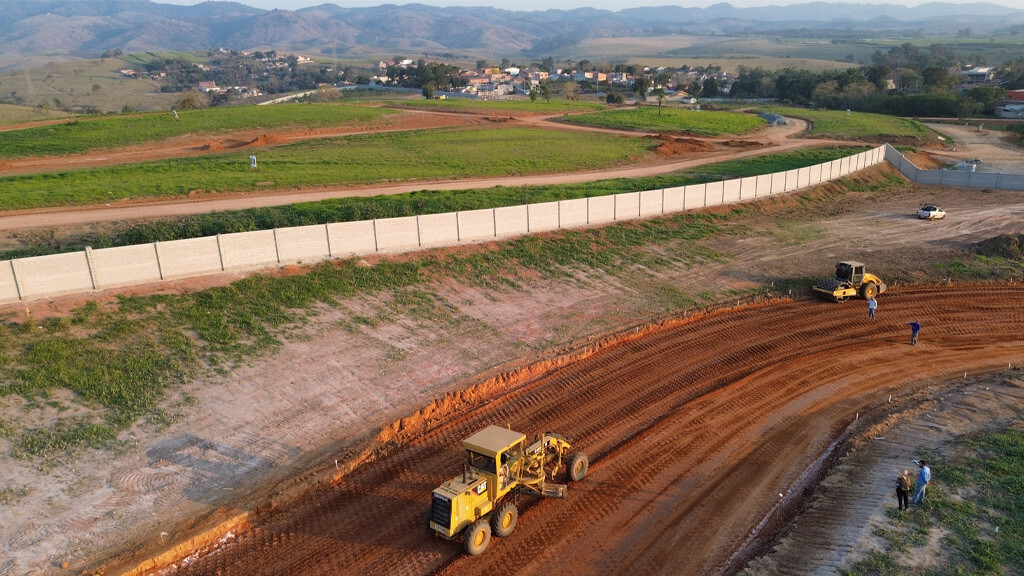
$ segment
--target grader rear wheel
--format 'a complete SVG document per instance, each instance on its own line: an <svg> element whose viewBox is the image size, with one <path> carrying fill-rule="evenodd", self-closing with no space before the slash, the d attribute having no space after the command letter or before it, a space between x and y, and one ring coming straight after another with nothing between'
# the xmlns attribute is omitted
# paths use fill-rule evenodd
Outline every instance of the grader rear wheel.
<svg viewBox="0 0 1024 576"><path fill-rule="evenodd" d="M491 538L491 527L487 520L482 518L473 523L466 531L464 538L464 543L465 551L471 555L480 555L487 547Z"/></svg>
<svg viewBox="0 0 1024 576"><path fill-rule="evenodd" d="M505 502L499 506L498 510L491 516L490 524L492 533L499 537L504 537L510 535L514 530L517 524L518 516L518 512L517 508L513 502Z"/></svg>

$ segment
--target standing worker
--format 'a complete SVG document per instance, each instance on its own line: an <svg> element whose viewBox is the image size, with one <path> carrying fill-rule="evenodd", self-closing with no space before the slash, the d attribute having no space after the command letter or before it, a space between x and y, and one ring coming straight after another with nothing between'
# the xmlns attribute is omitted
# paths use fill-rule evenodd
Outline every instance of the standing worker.
<svg viewBox="0 0 1024 576"><path fill-rule="evenodd" d="M912 503L917 504L923 504L926 490L931 478L931 471L924 459L919 461L920 470L918 476Z"/></svg>
<svg viewBox="0 0 1024 576"><path fill-rule="evenodd" d="M898 501L898 508L901 512L909 509L909 500L911 484L908 474L909 474L909 470L903 470L902 475L898 477L896 489Z"/></svg>
<svg viewBox="0 0 1024 576"><path fill-rule="evenodd" d="M916 320L907 324L911 327L911 336L910 345L916 346L918 338L918 335L921 329L920 323Z"/></svg>
<svg viewBox="0 0 1024 576"><path fill-rule="evenodd" d="M872 297L868 301L868 318L872 320L875 316L875 311L877 307L877 303L876 299Z"/></svg>

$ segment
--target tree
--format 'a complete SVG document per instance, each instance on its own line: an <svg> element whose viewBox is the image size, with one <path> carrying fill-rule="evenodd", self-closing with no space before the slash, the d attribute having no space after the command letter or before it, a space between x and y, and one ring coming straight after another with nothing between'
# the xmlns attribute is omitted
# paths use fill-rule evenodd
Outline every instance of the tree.
<svg viewBox="0 0 1024 576"><path fill-rule="evenodd" d="M965 95L972 100L980 104L982 113L987 114L994 114L996 106L1001 106L1005 100L1007 91L1003 88L995 86L978 86L967 91Z"/></svg>
<svg viewBox="0 0 1024 576"><path fill-rule="evenodd" d="M174 106L174 108L183 110L188 109L193 109L204 108L208 106L208 100L206 96L198 91L193 90L185 93L183 96Z"/></svg>
<svg viewBox="0 0 1024 576"><path fill-rule="evenodd" d="M651 79L646 75L639 75L634 78L632 90L640 100L646 100L648 92L651 86Z"/></svg>
<svg viewBox="0 0 1024 576"><path fill-rule="evenodd" d="M538 97L538 92L537 87L531 87L529 90L529 98L531 102L536 102L536 101Z"/></svg>
<svg viewBox="0 0 1024 576"><path fill-rule="evenodd" d="M487 68L487 60L485 59L480 59L476 61L476 69L483 69Z"/></svg>
<svg viewBox="0 0 1024 576"><path fill-rule="evenodd" d="M625 100L624 96L618 92L609 92L606 97L606 103L611 104L624 104Z"/></svg>
<svg viewBox="0 0 1024 576"><path fill-rule="evenodd" d="M658 104L658 109L659 117L661 114L662 104L666 96L665 90L662 88L656 88L650 93L657 98Z"/></svg>
<svg viewBox="0 0 1024 576"><path fill-rule="evenodd" d="M427 84L422 87L422 93L425 99L433 99L434 95L434 89L433 85Z"/></svg>
<svg viewBox="0 0 1024 576"><path fill-rule="evenodd" d="M562 91L566 99L566 104L569 105L571 101L577 99L579 93L580 87L576 82L568 81L563 84Z"/></svg>
<svg viewBox="0 0 1024 576"><path fill-rule="evenodd" d="M547 103L551 103L550 102L552 95L552 90L549 81L545 80L540 83L540 93Z"/></svg>
<svg viewBox="0 0 1024 576"><path fill-rule="evenodd" d="M717 79L712 76L705 79L701 91L701 96L704 98L713 98L720 95L720 90Z"/></svg>

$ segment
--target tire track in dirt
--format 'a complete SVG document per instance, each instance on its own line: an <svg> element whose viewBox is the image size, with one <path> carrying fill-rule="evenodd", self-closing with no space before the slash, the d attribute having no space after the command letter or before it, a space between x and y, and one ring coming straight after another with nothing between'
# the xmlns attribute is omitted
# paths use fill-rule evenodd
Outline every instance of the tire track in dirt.
<svg viewBox="0 0 1024 576"><path fill-rule="evenodd" d="M269 516L231 544L168 573L205 575L250 574L456 575L535 574L570 571L579 574L706 574L719 572L784 497L791 497L804 473L860 414L887 409L886 397L907 382L950 377L953 373L994 369L1019 359L1024 345L1024 289L1017 285L919 287L885 293L884 315L869 322L860 307L812 301L776 301L672 321L646 335L635 336L523 383L508 383L507 391L451 413L439 409L424 423L412 419L366 463ZM462 469L461 439L490 423L509 425L531 436L545 429L566 433L593 462L586 480L571 486L566 502L523 499L519 525L510 537L495 539L482 557L464 557L458 544L430 537L422 524L431 489ZM919 347L909 347L905 322L917 317L924 326Z"/></svg>

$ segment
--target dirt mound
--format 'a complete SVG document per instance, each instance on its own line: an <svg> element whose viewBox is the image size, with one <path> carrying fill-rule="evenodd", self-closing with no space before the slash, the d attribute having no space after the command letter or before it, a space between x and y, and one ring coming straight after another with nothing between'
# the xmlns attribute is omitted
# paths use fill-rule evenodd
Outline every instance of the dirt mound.
<svg viewBox="0 0 1024 576"><path fill-rule="evenodd" d="M770 144L766 142L743 140L730 140L722 143L729 148L741 148L745 149L769 146Z"/></svg>
<svg viewBox="0 0 1024 576"><path fill-rule="evenodd" d="M194 148L195 150L208 151L217 151L226 149L223 142L217 141L211 141L202 144Z"/></svg>
<svg viewBox="0 0 1024 576"><path fill-rule="evenodd" d="M683 137L675 137L667 135L661 135L660 138L662 142L656 149L657 154L661 156L676 156L701 152L706 152L714 150L715 146L708 142L698 139Z"/></svg>
<svg viewBox="0 0 1024 576"><path fill-rule="evenodd" d="M1024 234L1002 234L1002 235L979 242L975 248L975 252L980 255L1006 258L1024 263Z"/></svg>
<svg viewBox="0 0 1024 576"><path fill-rule="evenodd" d="M913 165L920 169L934 169L943 168L944 162L935 158L931 154L924 152L909 150L903 154Z"/></svg>
<svg viewBox="0 0 1024 576"><path fill-rule="evenodd" d="M281 144L285 142L285 139L280 136L270 133L272 134L263 134L247 142L241 144L236 147L264 146Z"/></svg>

